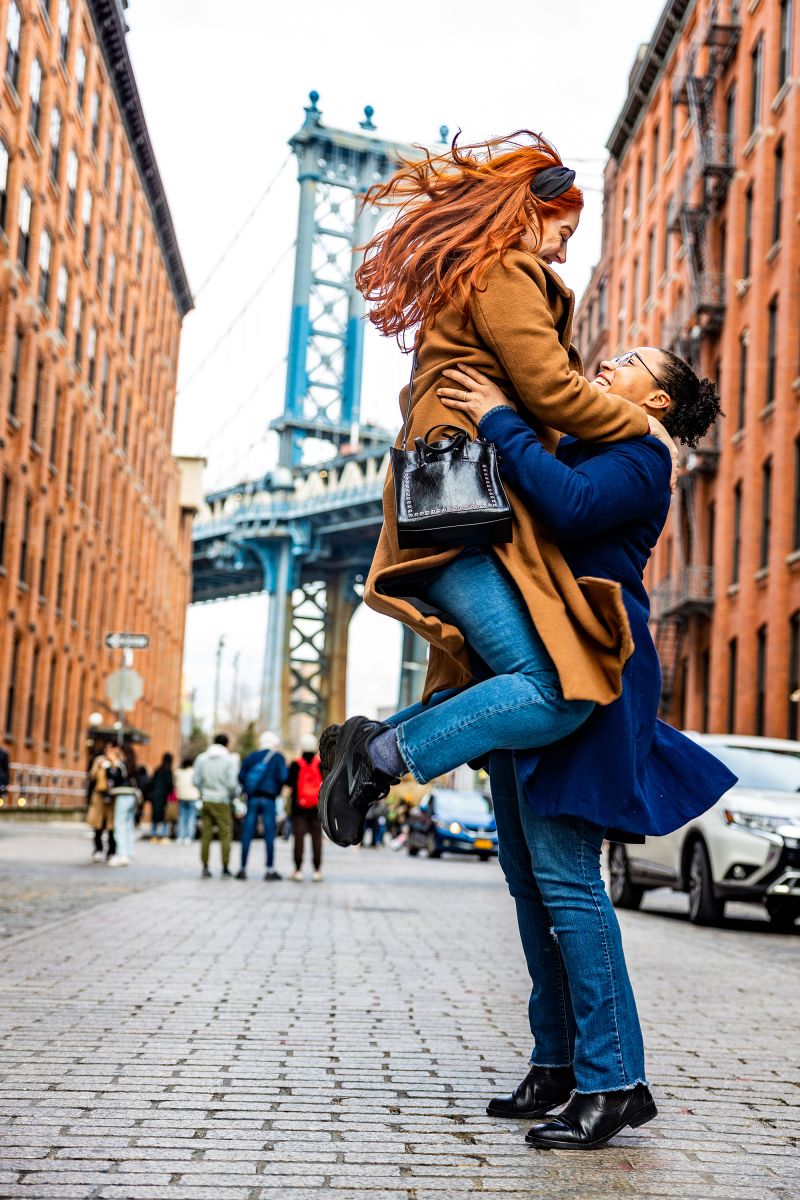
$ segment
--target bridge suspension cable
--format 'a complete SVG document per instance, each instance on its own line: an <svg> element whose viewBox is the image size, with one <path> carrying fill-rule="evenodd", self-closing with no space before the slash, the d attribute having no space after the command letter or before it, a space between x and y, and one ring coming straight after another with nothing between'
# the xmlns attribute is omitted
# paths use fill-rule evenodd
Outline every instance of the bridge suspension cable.
<svg viewBox="0 0 800 1200"><path fill-rule="evenodd" d="M249 226L287 167L292 157L291 151L286 157L277 171L273 176L249 213L236 232L233 237L194 293L195 300L199 297L225 262L243 234Z"/></svg>
<svg viewBox="0 0 800 1200"><path fill-rule="evenodd" d="M225 419L206 440L199 453L203 454L211 448L212 444L228 427L234 423L244 410L256 397L277 371L287 361L285 352L278 360L274 362L267 372L232 413L228 415Z"/></svg>
<svg viewBox="0 0 800 1200"><path fill-rule="evenodd" d="M183 394L191 384L199 375L224 343L273 277L286 258L295 246L294 238L284 249L273 264L256 289L251 295L224 331L177 391L176 396Z"/></svg>

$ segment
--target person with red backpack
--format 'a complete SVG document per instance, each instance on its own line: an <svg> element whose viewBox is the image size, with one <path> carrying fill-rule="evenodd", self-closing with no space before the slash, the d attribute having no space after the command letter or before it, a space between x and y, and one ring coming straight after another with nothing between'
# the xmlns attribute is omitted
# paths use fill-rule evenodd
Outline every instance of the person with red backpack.
<svg viewBox="0 0 800 1200"><path fill-rule="evenodd" d="M287 785L291 790L291 817L294 836L294 853L295 869L293 880L300 882L304 880L302 868L305 838L308 833L311 837L314 870L313 880L319 883L322 879L321 869L322 851L322 830L318 807L318 797L323 778L317 748L317 740L308 734L301 739L299 758L290 764Z"/></svg>

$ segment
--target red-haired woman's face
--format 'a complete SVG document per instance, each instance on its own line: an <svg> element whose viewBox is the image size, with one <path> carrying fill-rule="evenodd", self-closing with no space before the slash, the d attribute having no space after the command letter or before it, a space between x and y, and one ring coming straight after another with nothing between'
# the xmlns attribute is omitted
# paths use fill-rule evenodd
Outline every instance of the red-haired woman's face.
<svg viewBox="0 0 800 1200"><path fill-rule="evenodd" d="M580 220L580 210L574 208L559 216L543 217L541 224L541 235L537 238L535 229L530 228L522 239L523 246L535 253L549 264L554 263L564 264L567 259L567 243L576 230Z"/></svg>

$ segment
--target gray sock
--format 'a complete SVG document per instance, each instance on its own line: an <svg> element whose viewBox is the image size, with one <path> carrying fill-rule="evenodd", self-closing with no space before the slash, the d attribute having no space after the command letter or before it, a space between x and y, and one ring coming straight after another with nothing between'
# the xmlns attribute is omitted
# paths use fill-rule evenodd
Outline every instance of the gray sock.
<svg viewBox="0 0 800 1200"><path fill-rule="evenodd" d="M403 758L398 745L397 736L395 728L388 728L373 738L368 747L369 754L374 764L382 771L390 776L401 777L408 773L408 767Z"/></svg>

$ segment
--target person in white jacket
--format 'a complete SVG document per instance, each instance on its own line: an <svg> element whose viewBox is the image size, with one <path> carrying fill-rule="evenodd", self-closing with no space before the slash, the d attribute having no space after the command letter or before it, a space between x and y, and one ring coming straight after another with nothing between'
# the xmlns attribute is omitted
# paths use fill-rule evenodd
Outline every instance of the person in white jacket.
<svg viewBox="0 0 800 1200"><path fill-rule="evenodd" d="M231 876L229 865L233 826L232 815L232 801L238 789L239 757L228 750L229 735L221 733L215 737L214 743L195 760L192 780L202 799L201 822L201 845L202 877L207 878L211 876L209 865L210 848L214 830L218 831L221 847L223 877Z"/></svg>
<svg viewBox="0 0 800 1200"><path fill-rule="evenodd" d="M190 845L194 840L196 831L197 819L200 803L200 793L193 781L193 759L184 757L180 767L175 772L174 776L176 797L179 803L179 815L177 835L178 844Z"/></svg>

